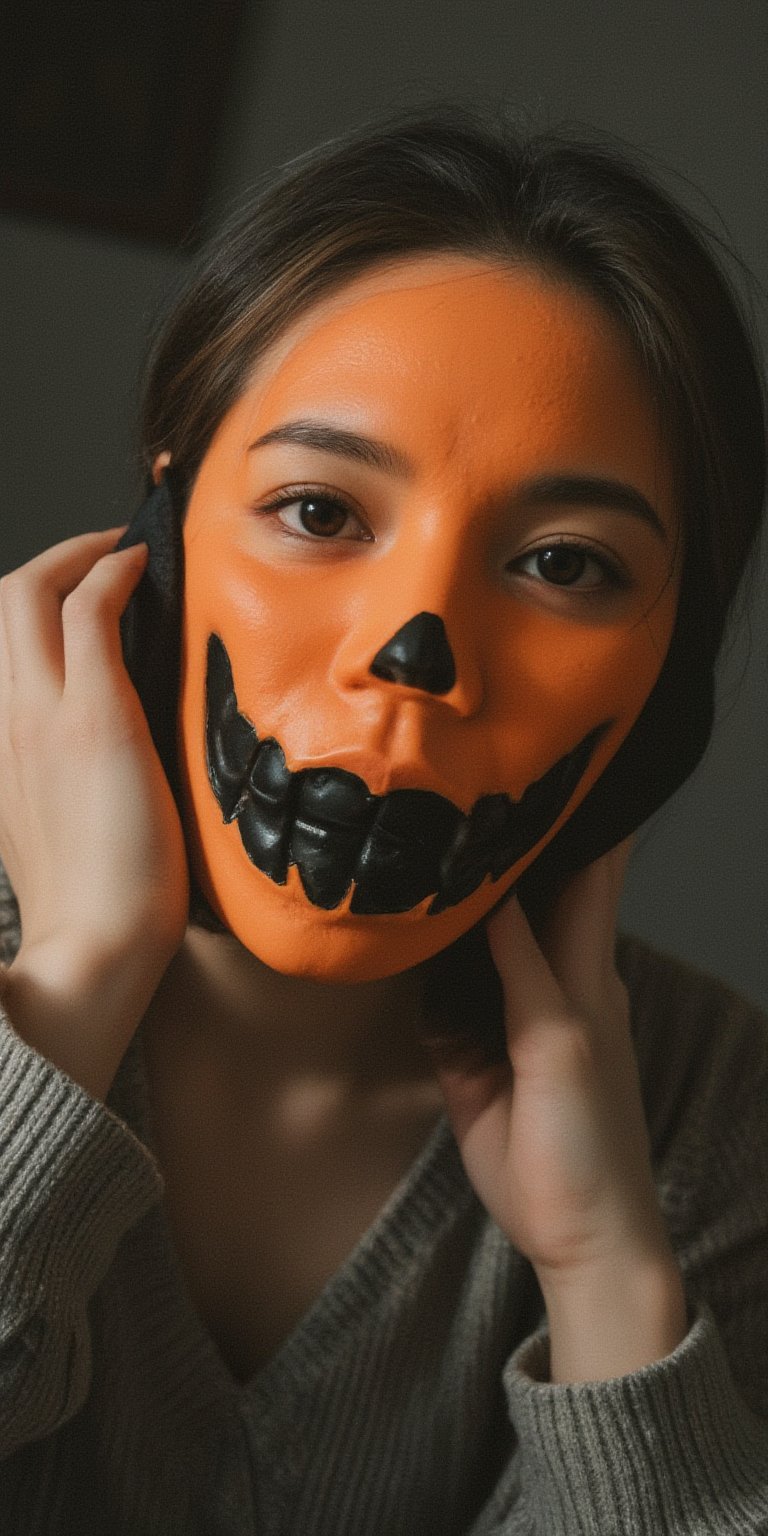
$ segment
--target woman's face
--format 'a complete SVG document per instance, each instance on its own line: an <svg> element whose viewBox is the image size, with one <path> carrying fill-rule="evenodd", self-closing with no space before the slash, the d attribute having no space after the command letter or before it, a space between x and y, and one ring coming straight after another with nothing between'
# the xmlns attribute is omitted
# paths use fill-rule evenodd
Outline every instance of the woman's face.
<svg viewBox="0 0 768 1536"><path fill-rule="evenodd" d="M379 266L315 306L265 354L212 440L191 495L184 526L185 578L180 744L186 827L194 874L213 907L246 948L278 971L330 981L369 981L409 968L444 948L491 909L580 803L627 735L657 680L674 627L678 582L671 471L645 384L622 335L591 298L533 270L442 253Z"/></svg>

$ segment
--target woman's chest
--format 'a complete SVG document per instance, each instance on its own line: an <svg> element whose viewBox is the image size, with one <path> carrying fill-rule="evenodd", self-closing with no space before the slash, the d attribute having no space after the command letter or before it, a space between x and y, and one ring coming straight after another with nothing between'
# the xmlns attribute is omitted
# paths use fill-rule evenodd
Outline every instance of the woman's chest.
<svg viewBox="0 0 768 1536"><path fill-rule="evenodd" d="M207 1122L190 1134L190 1118L170 1116L164 1124L158 1150L165 1181L164 1208L170 1231L193 1307L235 1378L244 1382L269 1360L300 1322L375 1221L419 1153L440 1116L440 1103L432 1098L415 1113L384 1125L356 1120L313 1135L289 1134L264 1122L259 1129Z"/></svg>
<svg viewBox="0 0 768 1536"><path fill-rule="evenodd" d="M194 1309L235 1377L247 1381L279 1349L351 1254L360 1239L373 1222L391 1190L375 1178L364 1188L359 1180L346 1180L340 1170L318 1158L312 1166L241 1167L222 1176L209 1166L202 1177L192 1179L178 1170L166 1178L165 1211L174 1245Z"/></svg>

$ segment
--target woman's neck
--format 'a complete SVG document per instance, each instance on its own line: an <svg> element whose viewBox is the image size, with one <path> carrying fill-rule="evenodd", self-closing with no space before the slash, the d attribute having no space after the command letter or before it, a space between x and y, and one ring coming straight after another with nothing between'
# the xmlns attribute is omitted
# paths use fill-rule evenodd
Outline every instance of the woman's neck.
<svg viewBox="0 0 768 1536"><path fill-rule="evenodd" d="M206 1055L218 1068L261 1083L307 1077L355 1092L375 1092L423 1081L432 1074L419 1025L424 976L419 968L369 983L330 984L284 975L264 965L231 935L219 935L190 924L181 947L164 976L144 1026L155 1038L162 1036L166 1050Z"/></svg>

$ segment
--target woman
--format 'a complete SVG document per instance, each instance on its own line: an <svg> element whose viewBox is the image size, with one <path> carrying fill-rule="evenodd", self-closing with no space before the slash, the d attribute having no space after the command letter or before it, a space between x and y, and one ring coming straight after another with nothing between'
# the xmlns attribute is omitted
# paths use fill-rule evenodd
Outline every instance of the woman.
<svg viewBox="0 0 768 1536"><path fill-rule="evenodd" d="M621 159L556 134L530 143L450 111L354 137L301 160L215 244L157 341L143 414L149 498L131 528L77 537L46 552L0 585L3 796L0 849L8 874L3 1049L2 1507L13 1531L557 1533L759 1531L768 1523L766 1389L765 1019L717 983L615 932L630 834L694 768L710 735L713 662L760 524L765 432L757 367L733 296L694 224Z"/></svg>

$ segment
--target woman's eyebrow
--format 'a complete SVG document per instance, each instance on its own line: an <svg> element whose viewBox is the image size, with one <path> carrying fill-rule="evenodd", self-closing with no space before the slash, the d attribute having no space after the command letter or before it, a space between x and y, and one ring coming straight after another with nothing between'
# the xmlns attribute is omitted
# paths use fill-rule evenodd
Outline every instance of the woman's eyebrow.
<svg viewBox="0 0 768 1536"><path fill-rule="evenodd" d="M633 515L646 523L662 541L666 542L667 534L663 522L649 501L636 487L612 478L563 474L537 477L524 482L519 488L515 499L520 505L533 506L548 504L600 507Z"/></svg>
<svg viewBox="0 0 768 1536"><path fill-rule="evenodd" d="M392 445L379 440L312 419L299 419L278 426L270 430L251 444L248 451L270 444L281 442L303 445L338 455L403 478L412 478L415 472L413 463L406 455Z"/></svg>
<svg viewBox="0 0 768 1536"><path fill-rule="evenodd" d="M518 506L532 507L548 504L599 507L632 515L644 521L662 541L666 543L666 531L659 516L645 496L635 486L607 477L560 474L533 477L516 488L515 501ZM274 427L250 444L249 451L275 443L297 444L331 453L404 478L413 478L416 469L407 455L389 443L313 419L299 419Z"/></svg>

